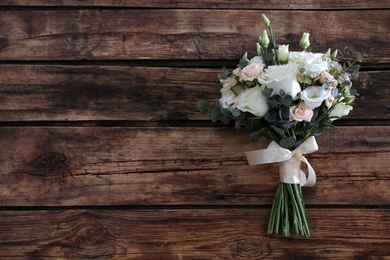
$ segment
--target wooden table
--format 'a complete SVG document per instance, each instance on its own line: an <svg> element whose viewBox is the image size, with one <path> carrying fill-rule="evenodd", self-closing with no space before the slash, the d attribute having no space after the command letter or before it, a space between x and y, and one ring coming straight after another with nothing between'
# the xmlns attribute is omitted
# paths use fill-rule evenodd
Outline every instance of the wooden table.
<svg viewBox="0 0 390 260"><path fill-rule="evenodd" d="M42 0L1 0L0 6L0 259L390 259L390 1L320 1L308 0L276 1L180 0L132 1L116 0L54 1L50 4ZM249 139L249 132L211 123L208 116L197 112L196 102L201 99L213 100L218 97L219 86L216 77L223 66L234 67L246 50L252 57L256 51L256 42L264 27L261 18L263 12L271 19L279 43L290 43L290 50L299 50L299 41L303 30L311 34L311 49L316 52L339 49L339 60L353 60L358 52L362 52L363 62L359 80L354 83L360 95L350 116L336 123L341 131L328 129L317 140L321 150L307 156L317 173L316 187L303 189L312 238L270 236L265 233L271 205L278 183L277 164L248 166L244 155L245 151L267 147L267 139Z"/></svg>

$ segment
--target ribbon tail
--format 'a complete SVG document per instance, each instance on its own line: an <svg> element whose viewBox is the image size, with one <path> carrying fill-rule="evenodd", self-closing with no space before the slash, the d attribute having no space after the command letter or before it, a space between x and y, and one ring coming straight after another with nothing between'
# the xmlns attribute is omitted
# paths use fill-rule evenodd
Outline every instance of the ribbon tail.
<svg viewBox="0 0 390 260"><path fill-rule="evenodd" d="M300 171L300 182L301 186L312 187L315 185L316 181L316 175L314 170L311 166L307 159L303 156L301 156L303 155L299 156L302 162L306 163L308 169L308 173L307 174L301 170Z"/></svg>

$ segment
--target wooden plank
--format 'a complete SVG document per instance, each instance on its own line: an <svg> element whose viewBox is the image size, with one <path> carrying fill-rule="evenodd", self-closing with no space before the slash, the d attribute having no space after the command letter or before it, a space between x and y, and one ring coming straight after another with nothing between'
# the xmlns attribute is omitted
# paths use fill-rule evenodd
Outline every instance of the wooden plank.
<svg viewBox="0 0 390 260"><path fill-rule="evenodd" d="M276 164L248 166L244 155L245 151L264 148L269 144L266 139L251 140L246 131L237 131L231 128L168 128L112 127L108 128L78 127L1 127L0 132L0 146L7 149L0 149L0 160L2 164L0 180L0 206L47 206L120 205L267 205L271 205L278 183L278 170ZM316 187L304 189L305 203L312 204L388 205L390 194L390 160L390 126L376 127L341 127L342 133L329 128L318 140L320 151L306 156L318 173L318 181Z"/></svg>
<svg viewBox="0 0 390 260"><path fill-rule="evenodd" d="M137 67L113 66L66 66L44 65L0 65L0 121L39 121L50 120L54 121L67 120L123 120L146 121L177 120L209 120L209 115L199 114L196 105L197 100L207 99L213 104L215 99L220 97L219 90L220 86L215 76L223 69L207 68ZM360 73L360 79L353 84L360 94L354 109L346 119L390 119L390 87L386 87L390 81L390 75L384 71L368 71Z"/></svg>
<svg viewBox="0 0 390 260"><path fill-rule="evenodd" d="M113 60L163 59L192 60L239 59L246 50L252 55L256 52L255 44L264 27L260 18L262 11L235 10L133 9L124 10L13 10L0 12L0 60ZM388 10L356 10L332 12L326 11L300 11L282 12L274 10L266 12L274 25L278 43L290 43L290 50L300 50L299 43L303 30L311 34L312 50L322 52L329 48L338 49L340 57L344 59L354 59L358 52L362 53L364 61L368 63L390 63L388 39L389 28L388 23L390 16ZM332 21L331 27L328 21Z"/></svg>
<svg viewBox="0 0 390 260"><path fill-rule="evenodd" d="M196 1L184 0L151 0L147 1L141 0L134 0L130 1L126 0L83 0L85 1L73 0L49 2L44 0L2 0L0 6L73 6L77 7L86 6L113 7L131 7L154 8L197 8L238 9L321 9L335 9L339 10L362 9L377 9L390 8L390 3L388 0L380 1L371 0L365 1L355 1L353 2L345 0L329 0L325 1L307 0L297 0L286 2L274 0L264 1L258 1L242 0L238 2L226 0L200 0Z"/></svg>
<svg viewBox="0 0 390 260"><path fill-rule="evenodd" d="M287 239L277 236L268 236L266 232L269 210L240 208L232 209L222 209L160 210L38 210L20 211L0 211L0 249L2 257L15 258L49 258L64 259L87 258L134 259L293 259L389 259L390 253L390 211L386 209L309 209L307 212L313 237L309 239L295 237Z"/></svg>

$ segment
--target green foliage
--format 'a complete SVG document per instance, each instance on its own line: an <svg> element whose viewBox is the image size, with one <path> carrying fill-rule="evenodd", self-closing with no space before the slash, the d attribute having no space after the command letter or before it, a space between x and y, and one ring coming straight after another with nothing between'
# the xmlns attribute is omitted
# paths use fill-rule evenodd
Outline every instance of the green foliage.
<svg viewBox="0 0 390 260"><path fill-rule="evenodd" d="M200 113L205 114L207 114L209 110L210 106L209 102L206 100L201 100L197 102L197 106Z"/></svg>

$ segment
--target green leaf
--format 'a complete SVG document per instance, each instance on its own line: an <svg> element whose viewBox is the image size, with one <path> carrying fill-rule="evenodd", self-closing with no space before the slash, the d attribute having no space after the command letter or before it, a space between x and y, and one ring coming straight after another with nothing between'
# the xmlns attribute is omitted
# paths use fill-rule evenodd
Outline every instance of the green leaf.
<svg viewBox="0 0 390 260"><path fill-rule="evenodd" d="M213 123L217 122L220 115L220 110L216 108L211 112L211 118L212 122L215 122Z"/></svg>
<svg viewBox="0 0 390 260"><path fill-rule="evenodd" d="M268 112L264 117L264 118L266 121L271 123L277 121L277 118L275 114L271 112Z"/></svg>
<svg viewBox="0 0 390 260"><path fill-rule="evenodd" d="M285 106L281 108L280 111L280 115L281 119L288 120L289 120L290 112L290 110L288 106Z"/></svg>
<svg viewBox="0 0 390 260"><path fill-rule="evenodd" d="M242 58L239 63L238 66L242 69L248 65L249 63L249 61L244 59L245 58Z"/></svg>
<svg viewBox="0 0 390 260"><path fill-rule="evenodd" d="M290 136L291 137L288 137L281 139L279 144L284 148L288 149L295 148L296 146L296 139L294 137Z"/></svg>
<svg viewBox="0 0 390 260"><path fill-rule="evenodd" d="M282 101L282 103L283 105L288 107L291 106L291 105L293 101L293 100L292 96L288 95L286 95Z"/></svg>
<svg viewBox="0 0 390 260"><path fill-rule="evenodd" d="M287 130L291 128L294 123L293 121L286 121L282 122L282 124L283 128Z"/></svg>
<svg viewBox="0 0 390 260"><path fill-rule="evenodd" d="M269 88L264 88L262 91L262 95L267 98L270 98L273 92L273 90Z"/></svg>
<svg viewBox="0 0 390 260"><path fill-rule="evenodd" d="M276 132L281 135L283 135L285 132L285 130L275 125L271 125L271 128Z"/></svg>
<svg viewBox="0 0 390 260"><path fill-rule="evenodd" d="M282 104L276 100L275 100L271 98L270 97L267 101L268 105L272 108L277 108Z"/></svg>
<svg viewBox="0 0 390 260"><path fill-rule="evenodd" d="M362 67L359 65L355 65L351 66L351 69L354 71L360 71L358 70Z"/></svg>
<svg viewBox="0 0 390 260"><path fill-rule="evenodd" d="M265 128L264 126L263 128L254 132L250 134L250 138L255 138L259 137L263 135L265 135L265 134L267 130L266 126Z"/></svg>
<svg viewBox="0 0 390 260"><path fill-rule="evenodd" d="M209 111L210 105L210 103L206 100L200 100L202 101L198 101L197 104L198 109L200 112L201 113L205 114Z"/></svg>
<svg viewBox="0 0 390 260"><path fill-rule="evenodd" d="M350 94L354 96L358 95L357 90L355 89L350 89Z"/></svg>
<svg viewBox="0 0 390 260"><path fill-rule="evenodd" d="M361 53L358 53L357 59L356 60L361 63L362 61L361 57Z"/></svg>

